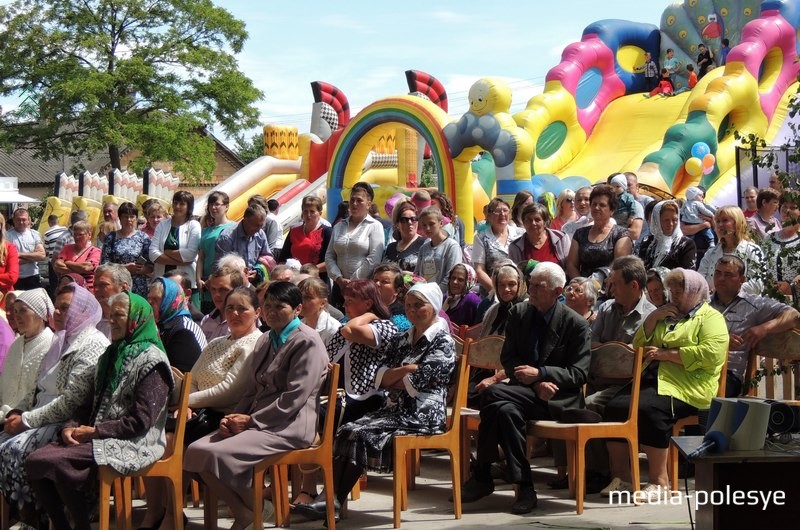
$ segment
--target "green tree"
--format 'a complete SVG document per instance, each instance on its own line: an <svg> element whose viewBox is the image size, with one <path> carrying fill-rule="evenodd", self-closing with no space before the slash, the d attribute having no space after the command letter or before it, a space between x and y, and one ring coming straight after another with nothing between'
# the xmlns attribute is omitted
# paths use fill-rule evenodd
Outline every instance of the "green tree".
<svg viewBox="0 0 800 530"><path fill-rule="evenodd" d="M0 117L0 145L33 148L45 159L66 155L88 156L107 150L113 167L121 167L121 150L126 149L142 153L131 166L135 170L157 161L173 161L175 170L192 179L209 179L214 167L214 145L212 139L195 133L207 124L218 124L230 137L259 123L255 103L264 96L238 68L235 57L248 37L244 23L207 0L18 0L0 8L0 96L28 94L27 105Z"/></svg>
<svg viewBox="0 0 800 530"><path fill-rule="evenodd" d="M258 158L264 155L264 136L262 131L251 136L249 140L243 137L238 137L236 140L236 153L245 163L249 163Z"/></svg>

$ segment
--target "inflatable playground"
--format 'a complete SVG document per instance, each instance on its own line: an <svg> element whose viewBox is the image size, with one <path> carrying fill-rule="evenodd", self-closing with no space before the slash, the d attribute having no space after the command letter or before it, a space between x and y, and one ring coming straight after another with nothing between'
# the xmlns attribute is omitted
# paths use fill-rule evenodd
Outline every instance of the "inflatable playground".
<svg viewBox="0 0 800 530"><path fill-rule="evenodd" d="M483 217L482 208L495 195L510 197L524 189L538 196L605 180L613 172L634 171L640 183L662 194L682 197L687 187L700 184L707 189L707 200L715 204L737 204L742 191L735 165L736 136L756 135L770 144L790 138L789 107L797 89L800 18L800 0L685 0L665 7L659 25L612 19L598 21L586 27L580 40L565 47L560 62L548 71L543 92L530 99L522 111L510 114L512 92L504 82L490 78L479 79L468 92L469 110L461 116L450 116L445 86L430 74L412 70L405 72L410 94L389 97L370 103L353 117L344 91L324 82L312 82L313 103L310 132L299 134L296 128L269 125L264 128L265 154L215 187L231 196L230 219L240 218L252 193L276 199L283 205L279 215L285 227L299 219L301 197L326 192L327 217L332 220L355 181L373 183L381 212L401 194L411 194L420 184L423 162L428 157L435 163L439 189L449 195L470 236L470 226ZM669 97L645 98L644 53L651 52L659 70L670 48L678 64L671 78L678 92L688 85L688 64L696 64L699 43L710 49L718 62L723 37L731 42L726 64L710 70L693 88ZM206 196L197 199L195 212L205 211Z"/></svg>

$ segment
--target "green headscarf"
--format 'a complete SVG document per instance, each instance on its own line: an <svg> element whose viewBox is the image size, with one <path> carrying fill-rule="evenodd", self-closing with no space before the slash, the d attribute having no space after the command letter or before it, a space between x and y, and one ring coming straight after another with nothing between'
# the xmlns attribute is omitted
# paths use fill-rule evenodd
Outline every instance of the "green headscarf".
<svg viewBox="0 0 800 530"><path fill-rule="evenodd" d="M155 346L164 353L165 349L158 334L158 330L155 323L152 309L147 300L136 294L127 292L130 302L127 330L124 338L114 342L108 347L98 362L97 377L95 384L95 395L99 396L107 387L113 392L120 383L122 368L128 359L136 357L150 346Z"/></svg>

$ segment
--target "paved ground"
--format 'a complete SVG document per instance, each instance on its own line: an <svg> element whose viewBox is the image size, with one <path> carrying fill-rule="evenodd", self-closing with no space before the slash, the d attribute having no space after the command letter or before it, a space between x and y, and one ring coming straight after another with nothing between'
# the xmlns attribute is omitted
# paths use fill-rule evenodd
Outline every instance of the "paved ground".
<svg viewBox="0 0 800 530"><path fill-rule="evenodd" d="M574 500L567 499L567 491L550 491L544 483L555 473L547 466L553 460L545 458L534 459L535 475L539 497L539 508L530 514L523 516L510 515L509 508L515 497L509 485L498 483L496 492L491 496L476 503L464 505L462 520L454 520L451 504L448 500L451 490L447 460L443 457L424 455L421 475L416 490L409 493L409 510L402 515L402 528L407 530L448 529L465 529L523 527L533 529L648 529L669 530L690 528L686 503L676 506L634 505L610 506L607 499L597 495L587 495L584 514L576 515ZM370 475L360 500L349 503L349 517L336 525L342 529L392 528L392 476ZM188 530L201 530L203 521L202 509L187 509L190 519ZM322 528L322 522L307 522L295 517L291 526L302 530ZM230 520L220 519L220 528L229 528ZM642 461L643 475L646 481L646 462Z"/></svg>

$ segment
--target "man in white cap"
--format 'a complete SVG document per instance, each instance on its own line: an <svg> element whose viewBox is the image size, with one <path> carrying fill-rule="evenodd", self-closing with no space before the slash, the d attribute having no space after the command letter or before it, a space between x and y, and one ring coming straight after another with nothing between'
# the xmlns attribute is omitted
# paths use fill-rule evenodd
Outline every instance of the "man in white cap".
<svg viewBox="0 0 800 530"><path fill-rule="evenodd" d="M492 493L495 489L490 470L491 464L499 459L498 446L502 449L507 462L509 478L518 486L516 499L511 508L512 513L519 514L529 513L537 507L537 499L526 449L526 424L528 420L558 420L564 410L584 407L582 388L586 381L590 362L591 330L585 319L558 301L566 282L565 272L558 265L548 262L540 262L531 273L529 284L529 300L516 305L510 310L501 360L504 369L510 380L508 384L500 383L490 386L483 391L477 449L477 463L474 473L462 487L462 503L474 502Z"/></svg>

